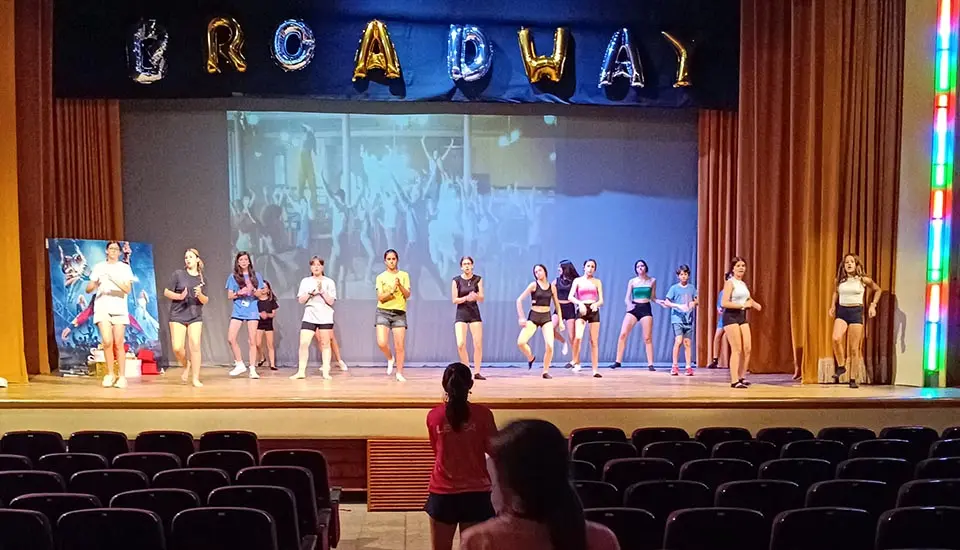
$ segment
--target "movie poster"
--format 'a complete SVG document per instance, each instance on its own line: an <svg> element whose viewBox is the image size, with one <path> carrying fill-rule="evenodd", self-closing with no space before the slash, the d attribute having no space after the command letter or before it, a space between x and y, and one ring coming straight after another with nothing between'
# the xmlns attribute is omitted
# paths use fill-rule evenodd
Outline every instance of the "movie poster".
<svg viewBox="0 0 960 550"><path fill-rule="evenodd" d="M81 375L94 374L93 365L103 354L98 352L101 337L93 321L95 294L86 292L92 269L98 263L106 260L106 241L74 239L47 239L50 269L52 306L55 335L59 351L59 370L62 375ZM121 261L129 264L134 275L132 290L128 296L129 324L126 331L126 342L129 352L138 357L141 351L150 350L157 359L161 355L156 285L152 248L150 244L121 241Z"/></svg>

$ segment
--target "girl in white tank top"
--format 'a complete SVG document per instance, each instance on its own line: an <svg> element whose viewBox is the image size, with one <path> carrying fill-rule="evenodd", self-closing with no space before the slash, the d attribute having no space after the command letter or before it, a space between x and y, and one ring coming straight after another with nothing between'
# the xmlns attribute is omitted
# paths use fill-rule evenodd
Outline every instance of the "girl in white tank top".
<svg viewBox="0 0 960 550"><path fill-rule="evenodd" d="M832 296L828 312L834 320L832 339L837 368L832 376L834 383L839 383L841 377L847 372L848 364L850 369L849 384L850 388L857 388L858 368L862 360L862 343L864 331L864 306L867 288L871 289L873 296L866 313L869 318L876 316L878 303L882 290L875 281L864 275L863 264L855 254L846 254L838 268L835 289ZM799 371L793 376L799 380Z"/></svg>
<svg viewBox="0 0 960 550"><path fill-rule="evenodd" d="M728 341L730 349L730 356L729 365L732 388L743 389L747 388L750 384L745 378L749 363L752 345L752 335L747 319L747 309L760 311L763 307L751 297L749 290L743 279L746 269L746 261L740 257L734 257L731 263L731 271L733 275L725 283L721 305L723 309L722 317L723 329Z"/></svg>

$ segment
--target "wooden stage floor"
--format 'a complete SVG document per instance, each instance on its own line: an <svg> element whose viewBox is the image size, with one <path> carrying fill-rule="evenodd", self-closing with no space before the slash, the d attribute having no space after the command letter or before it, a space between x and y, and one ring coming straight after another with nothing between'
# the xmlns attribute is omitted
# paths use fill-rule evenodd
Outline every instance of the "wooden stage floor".
<svg viewBox="0 0 960 550"><path fill-rule="evenodd" d="M334 370L332 381L324 381L312 367L307 380L292 381L287 378L293 371L260 369L262 379L228 378L226 368L212 367L203 371L204 388L196 388L180 383L180 369L171 369L164 375L132 379L127 390L103 389L94 378L63 378L56 376L34 376L29 385L14 385L0 392L0 429L52 429L64 432L80 429L118 429L132 433L145 429L251 429L277 437L424 437L423 419L426 411L442 401L441 368L407 368L405 383L398 383L381 368L354 368L345 373ZM690 429L710 425L735 425L757 428L772 425L864 425L877 427L903 423L923 423L937 428L960 424L960 390L887 386L863 386L855 391L844 385L802 385L785 375L753 375L751 389L730 389L727 370L697 369L694 377L671 377L665 369L652 372L637 368L601 369L604 378L594 380L587 369L575 374L562 368L552 369L553 380L543 380L538 369L487 368L485 381L476 381L471 400L491 406L499 421L532 416L551 419L566 429L586 425L618 425L628 430L643 425L676 425Z"/></svg>

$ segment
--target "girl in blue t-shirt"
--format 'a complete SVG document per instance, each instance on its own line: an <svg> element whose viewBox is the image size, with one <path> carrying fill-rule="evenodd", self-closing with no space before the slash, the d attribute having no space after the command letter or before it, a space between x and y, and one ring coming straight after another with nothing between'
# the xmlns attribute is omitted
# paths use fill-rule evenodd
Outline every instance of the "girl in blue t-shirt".
<svg viewBox="0 0 960 550"><path fill-rule="evenodd" d="M234 301L228 331L228 341L233 352L235 360L234 367L230 372L230 376L237 376L247 371L248 367L243 362L240 348L237 342L237 336L242 326L246 325L248 337L249 353L249 378L254 379L259 378L256 368L257 350L257 330L259 318L259 312L258 301L267 295L263 280L256 272L248 252L242 250L236 254L233 272L226 281L226 287L228 299Z"/></svg>

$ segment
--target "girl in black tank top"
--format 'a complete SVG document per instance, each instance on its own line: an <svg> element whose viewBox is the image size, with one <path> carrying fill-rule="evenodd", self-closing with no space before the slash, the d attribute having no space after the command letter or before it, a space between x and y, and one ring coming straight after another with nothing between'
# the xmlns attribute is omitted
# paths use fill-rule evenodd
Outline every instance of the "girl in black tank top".
<svg viewBox="0 0 960 550"><path fill-rule="evenodd" d="M542 378L550 379L549 369L553 354L554 342L554 326L549 308L551 301L560 307L555 288L547 279L547 268L541 264L537 264L534 268L535 281L529 284L516 301L519 324L522 328L517 343L519 348L527 360L529 370L536 360L528 343L538 329L542 332L546 348L544 353ZM533 306L525 319L523 315L523 301L529 294Z"/></svg>
<svg viewBox="0 0 960 550"><path fill-rule="evenodd" d="M568 356L570 342L564 337L561 325L566 329L566 334L573 335L575 331L576 308L574 304L569 301L569 294L574 280L580 275L573 263L568 260L562 260L558 267L558 276L554 282L557 292L557 297L560 302L559 311L555 310L552 318L554 323L554 337L561 345L561 352L564 356ZM565 368L573 368L573 362L568 362Z"/></svg>
<svg viewBox="0 0 960 550"><path fill-rule="evenodd" d="M470 365L466 347L466 340L468 328L473 340L474 356L474 380L482 380L486 379L480 374L482 355L482 321L478 304L484 300L482 277L473 273L474 262L471 257L466 256L461 258L460 263L462 274L453 278L451 285L452 302L456 305L455 332L458 354L461 362L466 365Z"/></svg>

